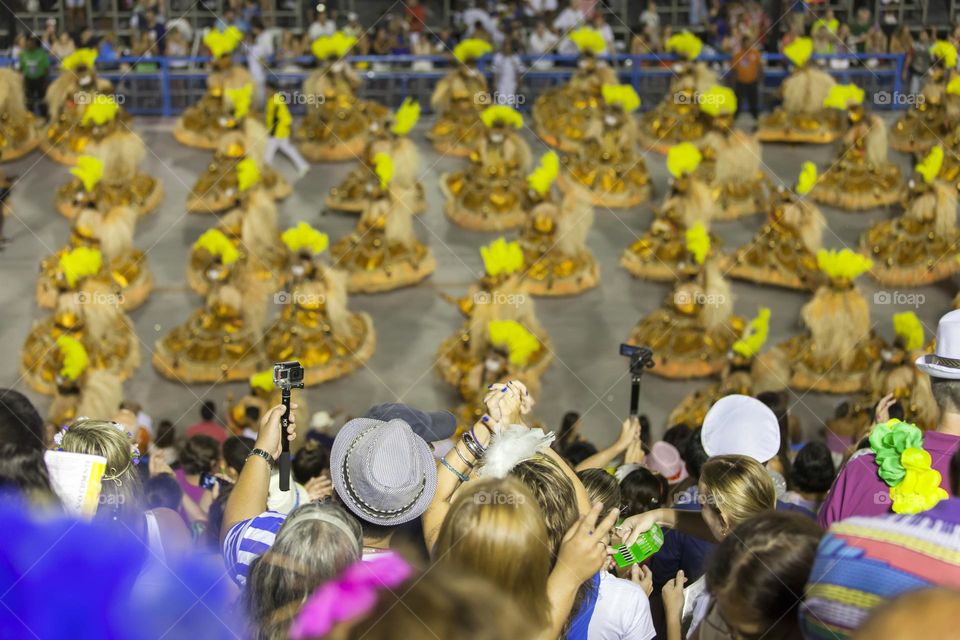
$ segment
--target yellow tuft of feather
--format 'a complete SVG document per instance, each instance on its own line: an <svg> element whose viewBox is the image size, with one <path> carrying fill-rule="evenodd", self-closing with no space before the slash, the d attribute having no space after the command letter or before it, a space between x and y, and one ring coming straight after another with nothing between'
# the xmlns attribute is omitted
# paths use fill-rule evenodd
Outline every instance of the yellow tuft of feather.
<svg viewBox="0 0 960 640"><path fill-rule="evenodd" d="M242 86L237 88L227 88L226 95L229 102L233 107L233 115L236 120L244 118L249 112L253 96L253 87L251 83L247 83Z"/></svg>
<svg viewBox="0 0 960 640"><path fill-rule="evenodd" d="M937 40L929 49L929 55L934 62L941 60L946 70L956 69L958 58L958 53L957 49L951 42L943 40Z"/></svg>
<svg viewBox="0 0 960 640"><path fill-rule="evenodd" d="M951 95L960 95L960 75L956 75L949 81L946 88L946 92Z"/></svg>
<svg viewBox="0 0 960 640"><path fill-rule="evenodd" d="M673 35L668 39L665 48L667 52L676 54L690 61L695 60L701 53L703 46L702 40L688 31L685 30Z"/></svg>
<svg viewBox="0 0 960 640"><path fill-rule="evenodd" d="M358 40L356 36L349 35L342 31L338 31L328 36L322 36L313 41L311 45L311 51L317 59L322 60L330 58L342 58L355 46Z"/></svg>
<svg viewBox="0 0 960 640"><path fill-rule="evenodd" d="M295 226L284 231L281 235L282 240L289 250L293 252L308 251L313 255L317 255L326 250L329 245L329 239L328 235L314 228L305 222L301 221Z"/></svg>
<svg viewBox="0 0 960 640"><path fill-rule="evenodd" d="M539 340L521 324L513 320L495 321L488 322L488 332L491 344L507 351L510 362L518 367L524 367L529 363L530 357L540 349Z"/></svg>
<svg viewBox="0 0 960 640"><path fill-rule="evenodd" d="M237 183L238 190L242 193L245 192L257 184L260 179L260 171L255 161L251 158L245 158L236 164Z"/></svg>
<svg viewBox="0 0 960 640"><path fill-rule="evenodd" d="M737 102L735 94L733 90L725 86L719 85L715 85L697 96L697 100L701 112L714 117L721 115L731 115L737 113Z"/></svg>
<svg viewBox="0 0 960 640"><path fill-rule="evenodd" d="M745 328L741 338L732 345L732 350L737 354L744 358L752 358L761 350L767 339L769 331L769 322L771 313L769 308L761 307L758 311L758 315L751 320Z"/></svg>
<svg viewBox="0 0 960 640"><path fill-rule="evenodd" d="M698 167L702 159L702 154L695 144L684 142L671 147L668 152L666 162L668 170L674 178L679 178L685 175L693 173Z"/></svg>
<svg viewBox="0 0 960 640"><path fill-rule="evenodd" d="M818 175L816 165L812 162L807 161L802 164L800 173L796 182L795 192L800 195L806 195L813 189L818 179Z"/></svg>
<svg viewBox="0 0 960 640"><path fill-rule="evenodd" d="M492 52L493 48L491 44L483 40L469 38L463 40L454 47L453 54L456 59L463 63L469 61L478 59Z"/></svg>
<svg viewBox="0 0 960 640"><path fill-rule="evenodd" d="M823 107L841 110L847 110L850 106L863 104L865 94L864 90L852 84L838 84L832 86L827 96L823 102Z"/></svg>
<svg viewBox="0 0 960 640"><path fill-rule="evenodd" d="M408 96L394 114L391 132L398 136L404 136L408 134L416 124L420 116L421 110L420 104Z"/></svg>
<svg viewBox="0 0 960 640"><path fill-rule="evenodd" d="M84 68L93 69L98 55L97 49L88 48L81 48L69 55L61 61L61 66L70 71L75 71L80 68Z"/></svg>
<svg viewBox="0 0 960 640"><path fill-rule="evenodd" d="M202 234L194 244L194 248L198 250L205 250L211 255L215 257L219 257L222 264L229 265L237 261L239 257L239 253L236 247L226 235L218 229L214 228L208 230Z"/></svg>
<svg viewBox="0 0 960 640"><path fill-rule="evenodd" d="M102 267L102 256L99 250L81 246L74 249L64 254L60 257L58 265L69 287L73 288L85 278L98 274Z"/></svg>
<svg viewBox="0 0 960 640"><path fill-rule="evenodd" d="M581 53L586 53L598 56L605 53L607 47L606 42L602 34L598 31L589 27L581 27L569 33L567 37L575 44Z"/></svg>
<svg viewBox="0 0 960 640"><path fill-rule="evenodd" d="M685 231L685 243L687 251L692 254L696 263L702 266L710 250L710 237L703 223L698 222Z"/></svg>
<svg viewBox="0 0 960 640"><path fill-rule="evenodd" d="M911 311L897 313L893 315L893 326L895 334L901 338L905 349L912 351L922 348L924 343L924 330L922 325L915 313Z"/></svg>
<svg viewBox="0 0 960 640"><path fill-rule="evenodd" d="M385 189L389 186L393 178L395 169L392 157L388 153L380 152L374 155L375 171L380 181L380 188Z"/></svg>
<svg viewBox="0 0 960 640"><path fill-rule="evenodd" d="M118 113L119 107L112 95L96 94L91 103L85 106L81 120L81 124L86 126L92 123L96 125L103 125L113 120Z"/></svg>
<svg viewBox="0 0 960 640"><path fill-rule="evenodd" d="M546 195L559 173L559 158L555 151L549 151L542 156L538 167L527 176L527 182L529 187L538 194L542 196Z"/></svg>
<svg viewBox="0 0 960 640"><path fill-rule="evenodd" d="M944 159L944 151L940 144L931 148L928 154L915 167L915 171L922 176L925 183L930 184L940 174Z"/></svg>
<svg viewBox="0 0 960 640"><path fill-rule="evenodd" d="M249 385L251 389L269 392L273 391L275 387L273 380L273 372L272 368L267 370L258 372L249 377Z"/></svg>
<svg viewBox="0 0 960 640"><path fill-rule="evenodd" d="M520 270L524 264L524 257L523 252L518 242L508 242L502 237L485 246L481 246L480 250L486 273L493 278L501 275L508 275Z"/></svg>
<svg viewBox="0 0 960 640"><path fill-rule="evenodd" d="M65 335L60 335L55 342L62 358L62 365L59 371L59 375L66 380L75 381L80 377L89 365L89 357L85 348L81 342L71 336Z"/></svg>
<svg viewBox="0 0 960 640"><path fill-rule="evenodd" d="M212 29L205 34L203 38L204 45L210 50L211 54L214 58L220 58L232 54L244 39L243 33L237 28L232 26L222 31Z"/></svg>
<svg viewBox="0 0 960 640"><path fill-rule="evenodd" d="M519 111L508 105L493 105L485 109L481 112L480 117L486 127L491 128L497 125L507 126L511 126L516 129L522 128L523 124L523 118Z"/></svg>
<svg viewBox="0 0 960 640"><path fill-rule="evenodd" d="M103 162L96 156L82 155L77 158L76 165L69 170L71 174L80 179L86 192L91 193L101 179L103 172Z"/></svg>
<svg viewBox="0 0 960 640"><path fill-rule="evenodd" d="M625 113L631 113L637 110L640 105L640 98L633 87L631 85L615 84L604 84L602 87L602 96L605 103L612 106L619 106Z"/></svg>
<svg viewBox="0 0 960 640"><path fill-rule="evenodd" d="M822 249L817 254L817 261L819 269L833 281L852 281L870 269L874 265L870 259L849 249L845 248L840 250L832 250Z"/></svg>
<svg viewBox="0 0 960 640"><path fill-rule="evenodd" d="M790 44L785 46L783 50L784 56L788 58L793 65L800 67L804 66L809 60L813 53L813 42L811 38L805 37L795 38Z"/></svg>

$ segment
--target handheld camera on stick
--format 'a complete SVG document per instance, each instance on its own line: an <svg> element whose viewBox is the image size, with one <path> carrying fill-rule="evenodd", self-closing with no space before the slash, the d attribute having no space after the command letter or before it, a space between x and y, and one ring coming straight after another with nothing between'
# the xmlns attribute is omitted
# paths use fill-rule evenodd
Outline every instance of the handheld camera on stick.
<svg viewBox="0 0 960 640"><path fill-rule="evenodd" d="M304 388L304 370L298 361L289 361L274 364L273 381L276 387L281 390L282 402L285 410L280 422L281 430L281 453L279 463L279 489L287 492L290 488L290 479L291 463L289 439L287 433L289 423L291 396L291 388Z"/></svg>
<svg viewBox="0 0 960 640"><path fill-rule="evenodd" d="M638 417L641 378L646 369L654 367L653 354L651 348L624 344L620 344L620 355L630 358L629 369L631 376L630 417ZM649 433L642 433L641 438L644 443L648 445Z"/></svg>

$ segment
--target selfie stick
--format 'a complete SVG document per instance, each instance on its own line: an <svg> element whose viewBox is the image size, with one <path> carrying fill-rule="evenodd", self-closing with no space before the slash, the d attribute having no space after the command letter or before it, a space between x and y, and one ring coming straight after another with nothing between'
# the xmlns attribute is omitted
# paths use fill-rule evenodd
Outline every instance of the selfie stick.
<svg viewBox="0 0 960 640"><path fill-rule="evenodd" d="M654 366L653 353L649 348L642 347L635 350L631 355L630 366L631 380L630 417L637 417L639 412L640 385L642 376L645 370ZM641 441L645 444L649 444L649 434L648 430L644 429L641 434Z"/></svg>
<svg viewBox="0 0 960 640"><path fill-rule="evenodd" d="M281 452L279 462L279 489L282 491L289 491L290 487L290 477L291 465L290 444L288 434L291 398L291 390L284 386L281 390L282 398L282 403L285 409L280 421L281 431Z"/></svg>

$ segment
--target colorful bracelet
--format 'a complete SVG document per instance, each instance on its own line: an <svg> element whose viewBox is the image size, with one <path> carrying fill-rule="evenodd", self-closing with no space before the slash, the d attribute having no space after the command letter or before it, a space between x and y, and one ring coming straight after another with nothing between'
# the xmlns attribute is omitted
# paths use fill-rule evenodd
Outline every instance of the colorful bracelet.
<svg viewBox="0 0 960 640"><path fill-rule="evenodd" d="M456 469L444 458L440 458L441 463L450 471L457 476L460 482L467 482L470 478Z"/></svg>

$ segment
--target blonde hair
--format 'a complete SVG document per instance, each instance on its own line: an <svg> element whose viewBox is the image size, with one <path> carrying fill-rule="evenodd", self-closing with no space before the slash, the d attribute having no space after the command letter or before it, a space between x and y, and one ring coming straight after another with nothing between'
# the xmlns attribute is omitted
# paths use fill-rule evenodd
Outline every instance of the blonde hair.
<svg viewBox="0 0 960 640"><path fill-rule="evenodd" d="M460 492L443 522L435 549L438 564L453 563L487 579L510 598L521 610L530 614L539 628L549 622L548 600L546 590L550 569L551 555L544 518L530 491L516 479L506 478L472 482Z"/></svg>
<svg viewBox="0 0 960 640"><path fill-rule="evenodd" d="M761 513L776 510L776 493L772 478L761 464L749 456L733 455L724 455L711 458L703 465L700 476L702 499L721 514L727 526L731 528Z"/></svg>

